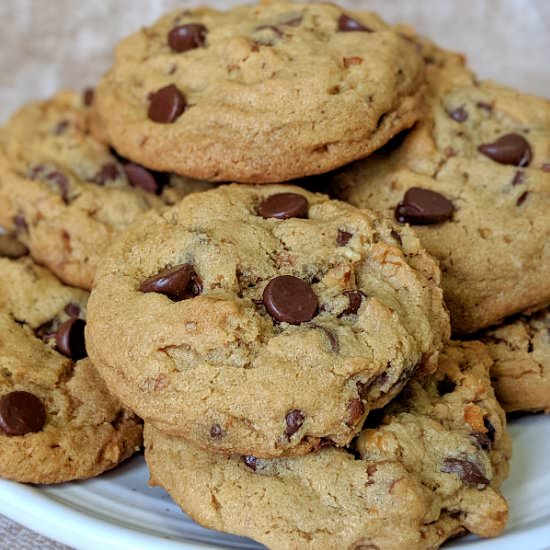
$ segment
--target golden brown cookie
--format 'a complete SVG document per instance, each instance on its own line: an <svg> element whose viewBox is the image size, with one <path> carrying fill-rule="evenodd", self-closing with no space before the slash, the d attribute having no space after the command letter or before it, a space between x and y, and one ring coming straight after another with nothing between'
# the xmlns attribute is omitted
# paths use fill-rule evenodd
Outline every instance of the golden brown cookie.
<svg viewBox="0 0 550 550"><path fill-rule="evenodd" d="M133 454L141 445L142 423L109 394L101 378L86 355L84 332L87 295L84 291L64 286L48 272L34 264L28 257L15 261L0 257L0 476L22 482L48 484L92 477L112 468Z"/></svg>
<svg viewBox="0 0 550 550"><path fill-rule="evenodd" d="M116 156L109 147L92 136L90 129L90 109L88 96L66 91L59 93L51 99L26 105L13 116L0 135L0 225L17 232L19 237L29 248L32 256L67 283L87 289L91 288L93 278L99 257L116 233L125 227L142 212L176 202L188 192L209 188L209 184L152 172Z"/></svg>
<svg viewBox="0 0 550 550"><path fill-rule="evenodd" d="M441 354L438 371L432 376L414 378L399 397L360 434L354 449L323 448L318 452L299 457L266 460L248 456L226 456L199 450L180 439L168 436L149 425L145 425L145 455L151 474L151 483L165 488L188 515L205 527L251 537L273 550L332 549L350 549L418 550L435 549L447 539L465 532L471 532L483 537L497 536L503 529L508 515L508 505L498 490L508 471L510 441L505 429L505 416L494 396L489 377L490 358L480 342L455 342Z"/></svg>
<svg viewBox="0 0 550 550"><path fill-rule="evenodd" d="M122 41L117 48L113 67L104 77L96 92L97 107L110 141L120 153L149 167L211 181L235 181L251 183L277 182L325 172L371 153L400 131L411 126L417 118L423 80L423 63L415 47L373 14L351 12L329 3L268 2L255 5L238 6L224 12L206 8L176 11L165 16Z"/></svg>

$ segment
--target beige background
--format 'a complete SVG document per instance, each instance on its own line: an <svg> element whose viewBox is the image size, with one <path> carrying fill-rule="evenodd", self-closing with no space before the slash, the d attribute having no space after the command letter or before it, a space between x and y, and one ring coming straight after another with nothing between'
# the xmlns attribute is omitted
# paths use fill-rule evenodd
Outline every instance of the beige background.
<svg viewBox="0 0 550 550"><path fill-rule="evenodd" d="M190 6L199 3L187 0L0 0L0 123L6 120L13 110L28 100L47 96L61 87L83 88L94 84L109 65L113 46L120 38L152 20L165 10ZM348 0L340 3L353 8L378 10L390 22L408 22L446 47L465 52L471 64L482 78L492 78L520 89L548 97L550 93L550 0ZM41 538L0 516L0 549L63 548ZM210 0L211 4L221 7L236 3L235 0Z"/></svg>

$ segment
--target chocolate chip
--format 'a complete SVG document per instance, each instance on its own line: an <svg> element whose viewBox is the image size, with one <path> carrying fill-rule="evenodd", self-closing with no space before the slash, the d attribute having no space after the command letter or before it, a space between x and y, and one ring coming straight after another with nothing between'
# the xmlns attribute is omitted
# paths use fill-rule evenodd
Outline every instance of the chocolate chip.
<svg viewBox="0 0 550 550"><path fill-rule="evenodd" d="M302 195L294 193L279 193L269 197L262 202L257 209L257 213L264 218L275 218L279 219L300 218L306 218L308 210L308 200Z"/></svg>
<svg viewBox="0 0 550 550"><path fill-rule="evenodd" d="M83 91L82 96L82 100L85 106L90 106L92 105L94 100L95 92L94 88L87 88Z"/></svg>
<svg viewBox="0 0 550 550"><path fill-rule="evenodd" d="M522 167L528 166L532 159L532 153L530 145L524 137L518 134L511 133L503 136L492 143L480 145L477 150L494 161L502 164L511 165Z"/></svg>
<svg viewBox="0 0 550 550"><path fill-rule="evenodd" d="M477 107L489 113L492 112L493 108L494 107L490 104L483 102L479 102L475 104L477 105Z"/></svg>
<svg viewBox="0 0 550 550"><path fill-rule="evenodd" d="M364 415L365 409L362 399L355 398L357 399L351 399L348 403L347 411L348 413L348 419L345 424L350 427L356 425L357 421Z"/></svg>
<svg viewBox="0 0 550 550"><path fill-rule="evenodd" d="M60 135L64 133L69 126L69 122L66 120L61 120L55 127L53 131L54 135Z"/></svg>
<svg viewBox="0 0 550 550"><path fill-rule="evenodd" d="M146 293L153 292L162 294L174 301L179 301L195 297L201 293L202 289L201 281L191 264L184 264L166 269L158 274L147 279L141 283L139 290Z"/></svg>
<svg viewBox="0 0 550 550"><path fill-rule="evenodd" d="M5 395L0 398L0 427L8 436L17 436L40 431L44 426L46 418L46 412L42 401L37 397L31 393L24 391L14 391Z"/></svg>
<svg viewBox="0 0 550 550"><path fill-rule="evenodd" d="M159 194L161 190L163 182L159 181L163 178L158 177L156 173L154 174L142 166L132 163L128 163L124 167L126 174L131 185L153 194Z"/></svg>
<svg viewBox="0 0 550 550"><path fill-rule="evenodd" d="M172 123L184 112L186 105L186 101L185 97L178 89L175 85L171 84L158 90L151 95L148 113L149 120L159 123Z"/></svg>
<svg viewBox="0 0 550 550"><path fill-rule="evenodd" d="M64 308L65 313L71 317L76 318L80 317L81 310L79 305L71 302Z"/></svg>
<svg viewBox="0 0 550 550"><path fill-rule="evenodd" d="M309 326L313 328L318 329L324 332L328 339L330 344L331 349L334 353L338 353L340 348L339 341L337 335L332 331L326 327L315 323L310 323Z"/></svg>
<svg viewBox="0 0 550 550"><path fill-rule="evenodd" d="M211 426L210 432L210 436L214 439L218 439L222 437L223 435L223 431L220 425L219 424L215 424Z"/></svg>
<svg viewBox="0 0 550 550"><path fill-rule="evenodd" d="M174 27L168 34L167 40L171 49L177 52L183 52L204 46L207 29L205 25L193 23Z"/></svg>
<svg viewBox="0 0 550 550"><path fill-rule="evenodd" d="M53 321L48 321L38 327L35 331L35 336L44 342L47 342L52 339L56 337L57 327L57 322Z"/></svg>
<svg viewBox="0 0 550 550"><path fill-rule="evenodd" d="M353 234L349 232L342 230L339 229L337 235L336 242L338 246L344 246L350 241L353 236Z"/></svg>
<svg viewBox="0 0 550 550"><path fill-rule="evenodd" d="M58 186L59 190L62 198L64 202L68 202L69 190L69 182L66 176L62 173L56 170L48 173L45 177L45 179L52 182Z"/></svg>
<svg viewBox="0 0 550 550"><path fill-rule="evenodd" d="M423 225L440 223L451 218L454 210L453 203L441 194L427 189L416 187L412 187L405 193L403 201L398 204L395 210L395 217L399 222L403 223L407 222L413 225Z"/></svg>
<svg viewBox="0 0 550 550"><path fill-rule="evenodd" d="M356 314L362 302L362 300L365 295L362 291L353 290L351 291L345 291L343 294L349 299L349 304L347 308L342 312L340 316Z"/></svg>
<svg viewBox="0 0 550 550"><path fill-rule="evenodd" d="M309 284L296 277L287 275L276 277L269 282L265 288L263 294L263 303L271 316L278 321L295 325L309 321L315 316L318 308L318 301L316 296Z"/></svg>
<svg viewBox="0 0 550 550"><path fill-rule="evenodd" d="M63 323L58 329L56 333L56 347L59 352L75 361L85 358L87 355L84 332L85 330L86 322L80 319L72 318Z"/></svg>
<svg viewBox="0 0 550 550"><path fill-rule="evenodd" d="M114 163L105 163L91 181L99 185L104 185L107 181L111 181L116 180L119 176L119 170L118 166Z"/></svg>
<svg viewBox="0 0 550 550"><path fill-rule="evenodd" d="M257 465L257 459L256 457L251 455L246 455L248 456L243 456L243 461L245 465L251 469L251 470L256 471Z"/></svg>
<svg viewBox="0 0 550 550"><path fill-rule="evenodd" d="M491 442L495 441L496 430L488 418L489 417L484 417L484 426L486 427L487 431L487 435Z"/></svg>
<svg viewBox="0 0 550 550"><path fill-rule="evenodd" d="M489 481L480 467L480 466L469 460L449 457L444 460L440 472L456 474L467 486L485 486L489 484Z"/></svg>
<svg viewBox="0 0 550 550"><path fill-rule="evenodd" d="M287 413L286 418L286 423L285 434L290 437L300 429L304 421L305 417L303 412L299 410L292 410Z"/></svg>
<svg viewBox="0 0 550 550"><path fill-rule="evenodd" d="M346 32L355 31L369 32L373 32L373 30L366 27L356 20L350 17L343 13L339 18L338 23L338 30Z"/></svg>
<svg viewBox="0 0 550 550"><path fill-rule="evenodd" d="M17 231L20 232L28 232L28 225L23 214L24 213L19 212L14 216L13 221Z"/></svg>
<svg viewBox="0 0 550 550"><path fill-rule="evenodd" d="M468 114L464 107L465 106L461 106L451 111L447 111L448 115L455 121L460 123L465 122L468 118Z"/></svg>
<svg viewBox="0 0 550 550"><path fill-rule="evenodd" d="M520 184L523 183L525 174L523 171L519 171L518 169L515 174L513 179L512 180L512 186L515 186Z"/></svg>
<svg viewBox="0 0 550 550"><path fill-rule="evenodd" d="M476 442L479 448L483 450L490 450L491 446L491 442L487 434L479 432L477 432L472 434L472 436Z"/></svg>
<svg viewBox="0 0 550 550"><path fill-rule="evenodd" d="M456 383L447 376L446 376L437 383L437 387L438 393L442 396L453 392L456 388Z"/></svg>
<svg viewBox="0 0 550 550"><path fill-rule="evenodd" d="M529 193L528 191L524 191L518 198L516 202L517 207L518 206L521 206L525 201L526 200Z"/></svg>

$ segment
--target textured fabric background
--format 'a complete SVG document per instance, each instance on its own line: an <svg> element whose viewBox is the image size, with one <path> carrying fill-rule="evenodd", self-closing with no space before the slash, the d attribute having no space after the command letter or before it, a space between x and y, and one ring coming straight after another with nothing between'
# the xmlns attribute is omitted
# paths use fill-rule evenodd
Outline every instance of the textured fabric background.
<svg viewBox="0 0 550 550"><path fill-rule="evenodd" d="M186 0L0 0L0 123L6 120L12 111L28 100L48 96L61 87L83 88L92 85L109 66L114 44L123 36L152 21L165 10L194 6L201 2ZM550 0L341 0L342 4L353 8L378 11L390 22L407 22L446 47L467 53L470 63L482 78L492 78L522 90L545 96L550 96ZM0 549L59 549L66 548L36 535L0 515ZM209 0L209 4L220 7L236 4L236 0Z"/></svg>

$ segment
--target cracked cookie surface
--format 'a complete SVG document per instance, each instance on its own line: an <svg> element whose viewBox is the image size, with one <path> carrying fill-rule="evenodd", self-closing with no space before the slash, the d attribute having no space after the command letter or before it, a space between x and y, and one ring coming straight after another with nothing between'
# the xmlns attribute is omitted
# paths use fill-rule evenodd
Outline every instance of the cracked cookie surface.
<svg viewBox="0 0 550 550"><path fill-rule="evenodd" d="M496 395L504 409L509 412L522 411L543 411L550 415L550 310L545 310L529 316L523 316L485 333L482 338L487 345L494 362L491 374Z"/></svg>
<svg viewBox="0 0 550 550"><path fill-rule="evenodd" d="M186 438L199 446L225 452L252 453L262 456L305 453L321 445L325 437L339 445L347 444L357 431L369 410L381 407L397 393L422 362L428 369L449 332L448 316L443 304L436 262L425 253L414 233L371 211L361 211L349 205L291 186L234 184L184 198L178 205L161 213L149 213L117 239L102 260L90 300L87 333L90 354L112 391L140 416L172 434Z"/></svg>
<svg viewBox="0 0 550 550"><path fill-rule="evenodd" d="M141 444L142 430L141 422L109 394L102 380L83 350L83 327L86 311L87 292L64 286L48 272L27 258L16 260L0 259L0 476L23 482L47 484L92 477L112 468L133 454Z"/></svg>
<svg viewBox="0 0 550 550"><path fill-rule="evenodd" d="M271 2L257 5L236 7L224 12L202 8L171 13L122 41L117 48L113 67L104 77L97 90L97 107L111 142L120 153L154 169L169 171L205 180L254 183L277 182L325 172L367 155L381 146L402 129L410 127L417 118L423 78L423 63L415 47L373 14L349 12L329 3Z"/></svg>
<svg viewBox="0 0 550 550"><path fill-rule="evenodd" d="M150 471L152 484L164 487L187 514L205 527L251 537L273 550L322 549L434 549L451 537L468 531L483 537L498 536L506 522L509 507L498 489L508 473L510 442L505 429L505 416L494 396L489 377L490 357L480 342L454 342L441 353L437 372L433 375L413 378L402 394L377 416L360 435L353 449L324 448L317 452L295 458L258 459L252 456L225 456L200 450L180 439L169 436L145 423L145 455Z"/></svg>
<svg viewBox="0 0 550 550"><path fill-rule="evenodd" d="M424 119L409 133L372 157L350 166L334 177L332 190L336 196L357 206L378 209L413 225L426 249L439 260L442 271L442 282L454 332L466 334L500 322L506 317L529 308L542 307L550 302L550 227L547 222L547 212L550 205L550 102L488 82L479 82L464 65L460 56L443 51L424 41L420 41L427 61L428 99ZM433 194L420 196L416 189L428 190Z"/></svg>
<svg viewBox="0 0 550 550"><path fill-rule="evenodd" d="M19 238L28 246L33 257L67 283L87 289L91 288L98 258L116 233L125 227L142 212L174 203L187 193L211 187L208 183L191 181L184 178L152 173L113 154L109 147L92 136L90 106L85 103L86 95L65 91L57 94L51 99L26 105L13 116L0 135L0 225L12 230L17 230Z"/></svg>

